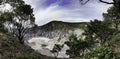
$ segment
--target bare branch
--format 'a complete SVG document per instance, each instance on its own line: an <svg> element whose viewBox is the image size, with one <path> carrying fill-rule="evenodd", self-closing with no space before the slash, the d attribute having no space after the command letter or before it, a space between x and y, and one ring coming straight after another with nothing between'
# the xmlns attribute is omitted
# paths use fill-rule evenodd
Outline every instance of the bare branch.
<svg viewBox="0 0 120 59"><path fill-rule="evenodd" d="M99 0L100 2L108 4L115 4L116 2L117 1L113 0L113 2L103 1L105 0ZM87 1L83 0L79 0L81 3L83 5L90 1L91 0L85 0Z"/></svg>
<svg viewBox="0 0 120 59"><path fill-rule="evenodd" d="M108 4L115 4L114 0L112 1L114 2L106 2L108 1L99 0L100 2Z"/></svg>
<svg viewBox="0 0 120 59"><path fill-rule="evenodd" d="M79 0L81 3L83 5L90 1L91 0L88 0L84 2L82 1L84 0Z"/></svg>

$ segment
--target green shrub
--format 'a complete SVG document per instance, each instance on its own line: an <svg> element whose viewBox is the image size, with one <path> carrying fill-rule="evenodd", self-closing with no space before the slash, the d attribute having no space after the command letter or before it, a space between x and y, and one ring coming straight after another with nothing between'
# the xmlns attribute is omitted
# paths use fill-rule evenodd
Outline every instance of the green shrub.
<svg viewBox="0 0 120 59"><path fill-rule="evenodd" d="M116 57L111 48L107 46L103 45L102 46L98 46L92 51L86 54L81 58L83 59L116 59Z"/></svg>

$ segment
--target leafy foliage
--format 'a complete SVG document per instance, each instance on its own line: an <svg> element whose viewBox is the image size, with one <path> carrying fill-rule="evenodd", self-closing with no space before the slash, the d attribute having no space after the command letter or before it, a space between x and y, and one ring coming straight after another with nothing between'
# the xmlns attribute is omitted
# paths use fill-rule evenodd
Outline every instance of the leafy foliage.
<svg viewBox="0 0 120 59"><path fill-rule="evenodd" d="M101 56L100 57L96 54L99 54L95 51L98 51L101 53L102 52L102 54L100 55L104 54L102 55L107 55L104 53L103 52L107 51L105 52L108 53L108 51L112 52L110 51L112 50L105 51L107 50L105 49L109 49L109 46L108 48L103 46L97 47L95 46L98 46L99 43L103 43L100 45L102 45L107 41L109 40L106 40L111 38L111 37L114 33L114 29L113 29L110 27L111 23L103 21L93 20L95 21L92 21L88 24L86 29L84 33L83 32L83 37L85 38L80 37L82 38L77 38L76 35L74 35L70 36L68 41L64 43L67 44L69 47L69 49L68 49L66 54L71 55L69 56L74 58L75 57L82 57L80 56L84 55L89 52L94 54L89 54L95 56L95 55L99 58L101 58ZM104 58L108 58L110 57L102 56ZM93 49L94 53L90 51L92 51ZM100 49L101 51L99 51ZM95 47L95 50L94 49Z"/></svg>
<svg viewBox="0 0 120 59"><path fill-rule="evenodd" d="M114 29L113 29L109 26L112 25L108 22L95 20L93 21L91 21L90 24L87 25L87 29L85 31L84 35L86 35L86 37L90 37L87 39L93 39L91 40L99 39L101 44L102 43L107 39L111 37L110 36L114 34Z"/></svg>
<svg viewBox="0 0 120 59"><path fill-rule="evenodd" d="M81 58L84 59L116 59L116 57L111 48L107 46L103 45L102 46L98 46L91 52L86 54Z"/></svg>
<svg viewBox="0 0 120 59"><path fill-rule="evenodd" d="M21 43L23 43L23 39L28 29L29 28L34 26L34 21L35 19L33 13L32 15L33 10L32 10L30 5L21 5L17 7L16 8L14 11L14 17L16 18L12 19L16 21L10 23L14 26L12 26L12 31L15 36L19 39ZM15 30L14 31L14 29L15 29Z"/></svg>
<svg viewBox="0 0 120 59"><path fill-rule="evenodd" d="M69 48L66 52L66 54L73 58L73 57L77 57L75 56L79 57L83 55L84 51L90 47L91 47L91 42L86 40L80 39L82 38L79 39L76 37L77 36L72 34L69 38L69 41L65 42L65 45L66 43L68 47L69 45ZM82 53L82 54L81 55L81 53Z"/></svg>
<svg viewBox="0 0 120 59"><path fill-rule="evenodd" d="M118 26L120 23L120 0L116 0L116 4L111 7L107 10L107 13L103 13L104 20L107 21L112 21L115 25L116 30L118 30Z"/></svg>
<svg viewBox="0 0 120 59"><path fill-rule="evenodd" d="M15 7L20 5L21 4L25 4L23 0L0 0L0 5L4 5L6 3L10 4L14 9Z"/></svg>
<svg viewBox="0 0 120 59"><path fill-rule="evenodd" d="M19 3L17 5L13 7L13 11L11 12L7 11L9 12L2 12L0 16L0 21L1 19L0 23L2 23L0 25L3 26L3 24L6 28L7 30L8 28L8 32L9 32L18 38L21 43L23 44L24 43L23 39L28 29L29 28L34 26L35 24L35 19L33 14L33 10L30 5L25 5L27 4L22 3L22 0L17 1L13 0L9 0L4 3L7 3L16 2L13 4Z"/></svg>

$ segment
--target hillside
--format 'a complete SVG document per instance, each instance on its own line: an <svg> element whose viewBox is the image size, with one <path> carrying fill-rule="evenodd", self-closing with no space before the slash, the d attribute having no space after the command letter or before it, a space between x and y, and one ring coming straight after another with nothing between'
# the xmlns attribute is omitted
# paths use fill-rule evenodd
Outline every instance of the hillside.
<svg viewBox="0 0 120 59"><path fill-rule="evenodd" d="M85 29L85 24L86 26L87 22L82 22L72 23L68 22L56 21L52 21L42 26L39 27L45 30L57 30L61 29L65 30L78 28L83 29Z"/></svg>
<svg viewBox="0 0 120 59"><path fill-rule="evenodd" d="M51 59L49 56L49 58L38 53L31 49L30 47L20 44L18 40L10 35L9 34L1 33L0 34L0 59Z"/></svg>

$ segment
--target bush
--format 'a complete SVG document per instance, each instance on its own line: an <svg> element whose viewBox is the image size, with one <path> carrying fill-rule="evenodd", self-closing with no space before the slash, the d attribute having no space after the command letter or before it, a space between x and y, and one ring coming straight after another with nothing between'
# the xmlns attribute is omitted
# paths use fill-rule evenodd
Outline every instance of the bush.
<svg viewBox="0 0 120 59"><path fill-rule="evenodd" d="M93 49L94 50L89 53L85 54L82 58L83 59L116 59L116 57L111 48L105 45L101 45L103 46L97 46L97 47Z"/></svg>

